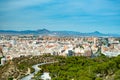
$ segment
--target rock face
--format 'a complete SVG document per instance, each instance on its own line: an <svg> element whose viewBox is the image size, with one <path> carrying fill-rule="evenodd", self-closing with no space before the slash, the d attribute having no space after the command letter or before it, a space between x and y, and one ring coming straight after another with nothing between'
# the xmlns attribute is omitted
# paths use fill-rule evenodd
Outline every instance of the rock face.
<svg viewBox="0 0 120 80"><path fill-rule="evenodd" d="M5 68L1 70L4 72L1 72L1 78L5 80L6 80L11 76L12 76L17 73L17 72L13 63L9 65L5 67L3 67ZM9 64L9 63L8 62L8 64ZM3 74L2 75L2 73L3 73ZM17 76L18 76L18 75L17 74Z"/></svg>
<svg viewBox="0 0 120 80"><path fill-rule="evenodd" d="M6 62L5 65L1 66L0 67L0 80L8 80L10 78L14 79L19 80L23 77L29 74L34 72L34 68L33 70L32 65L34 65L40 63L48 62L52 61L52 62L57 60L53 58L55 57L51 57L47 56L49 57L45 56L47 57L43 56L42 57L40 56L29 56L25 57L15 58Z"/></svg>
<svg viewBox="0 0 120 80"><path fill-rule="evenodd" d="M15 79L19 79L22 75L22 74L26 74L24 73L23 73L19 70L17 68L15 64L13 64L15 63L11 61L7 63L7 67L6 65L0 72L0 76L2 76L0 78L2 78L2 80L8 80L8 78L12 78L11 77Z"/></svg>

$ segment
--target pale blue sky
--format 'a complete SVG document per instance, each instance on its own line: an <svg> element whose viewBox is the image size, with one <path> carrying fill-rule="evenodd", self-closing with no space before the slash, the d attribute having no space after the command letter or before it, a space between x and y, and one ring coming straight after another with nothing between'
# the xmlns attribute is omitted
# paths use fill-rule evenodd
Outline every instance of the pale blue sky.
<svg viewBox="0 0 120 80"><path fill-rule="evenodd" d="M99 31L103 33L116 33L120 34L120 0L0 0L0 30L35 30L45 28L49 30L56 30L60 31L63 30L71 31L88 32Z"/></svg>

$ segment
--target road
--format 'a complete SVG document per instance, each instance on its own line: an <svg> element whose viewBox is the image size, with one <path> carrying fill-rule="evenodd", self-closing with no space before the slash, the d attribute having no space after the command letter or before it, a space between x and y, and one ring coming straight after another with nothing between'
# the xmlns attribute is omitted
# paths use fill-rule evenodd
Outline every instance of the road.
<svg viewBox="0 0 120 80"><path fill-rule="evenodd" d="M51 63L55 63L55 62L46 62L46 63L40 63L40 64L37 64L32 66L35 69L35 72L32 73L24 77L21 80L31 80L32 77L34 77L34 74L38 73L39 70L41 70L41 68L37 67L41 65L45 65L45 64L51 64ZM57 62L57 61L56 61Z"/></svg>

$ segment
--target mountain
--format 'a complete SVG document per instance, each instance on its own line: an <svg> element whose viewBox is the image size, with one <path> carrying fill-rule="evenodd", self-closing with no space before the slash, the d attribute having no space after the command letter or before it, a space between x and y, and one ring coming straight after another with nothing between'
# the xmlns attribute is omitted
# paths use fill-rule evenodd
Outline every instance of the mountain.
<svg viewBox="0 0 120 80"><path fill-rule="evenodd" d="M11 34L15 35L24 34L37 34L35 35L40 34L49 34L51 32L49 30L45 29L41 29L37 30L33 30L35 31L30 30L20 31L7 30L0 30L0 34Z"/></svg>
<svg viewBox="0 0 120 80"><path fill-rule="evenodd" d="M51 32L49 30L45 29L40 29L35 32L38 32L40 34L49 34Z"/></svg>
<svg viewBox="0 0 120 80"><path fill-rule="evenodd" d="M46 29L41 29L37 30L33 30L35 31L30 30L20 31L6 30L0 30L0 34L4 34L15 35L24 35L28 34L39 35L49 35L62 36L94 36L103 37L103 36L107 37L105 36L110 37L120 37L120 34L104 34L97 31L89 33L83 33L72 31L50 31Z"/></svg>

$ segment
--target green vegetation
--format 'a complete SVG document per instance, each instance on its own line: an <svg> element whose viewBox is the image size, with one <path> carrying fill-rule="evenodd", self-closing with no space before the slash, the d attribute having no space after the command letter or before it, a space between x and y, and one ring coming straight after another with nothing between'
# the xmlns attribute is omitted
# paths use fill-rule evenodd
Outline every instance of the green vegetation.
<svg viewBox="0 0 120 80"><path fill-rule="evenodd" d="M32 66L39 63L48 62L59 61L56 63L52 64L48 64L40 66L39 67L43 70L41 70L36 74L35 75L34 79L37 80L39 80L40 74L41 76L43 72L50 72L50 76L52 77L52 80L119 80L120 78L120 56L109 58L102 55L98 57L93 58L78 56L71 56L67 57L57 56L43 55L45 56L31 56L25 57L15 58L11 61L7 61L7 63L3 66L0 67L0 78L3 78L3 80L11 80L15 78L16 79L21 79L19 78L26 76L24 75L28 75L28 68L29 68L31 73L34 72L34 68L33 70Z"/></svg>
<svg viewBox="0 0 120 80"><path fill-rule="evenodd" d="M15 79L19 80L21 78L29 74L34 72L34 69L31 67L36 64L45 62L56 61L56 58L53 56L45 55L43 56L30 56L24 57L24 56L17 58L15 58L12 60L7 61L5 65L1 66L0 67L0 71L1 69L0 74L0 79L7 80L11 80L12 78ZM30 73L29 71L30 68Z"/></svg>
<svg viewBox="0 0 120 80"><path fill-rule="evenodd" d="M40 76L40 74L41 76L43 72L42 71L41 69L37 74L34 75L33 79L38 80L39 80Z"/></svg>
<svg viewBox="0 0 120 80"><path fill-rule="evenodd" d="M43 65L39 67L43 69L42 70L41 72L50 72L50 74L52 78L52 80L73 80L71 79L76 80L104 80L102 79L107 80L119 80L120 78L120 56L111 58L100 56L101 57L92 58L82 57L75 56L71 57L58 57L56 58L60 61L58 63Z"/></svg>
<svg viewBox="0 0 120 80"><path fill-rule="evenodd" d="M13 78L11 77L9 78L7 79L9 80L13 80Z"/></svg>
<svg viewBox="0 0 120 80"><path fill-rule="evenodd" d="M1 63L1 58L3 57L0 57L0 65Z"/></svg>

